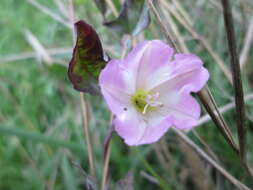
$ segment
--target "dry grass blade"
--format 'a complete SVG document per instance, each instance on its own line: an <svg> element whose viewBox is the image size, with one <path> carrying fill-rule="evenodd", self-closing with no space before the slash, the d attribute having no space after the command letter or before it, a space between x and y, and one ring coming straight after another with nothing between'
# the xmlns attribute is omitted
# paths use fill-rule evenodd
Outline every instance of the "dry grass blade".
<svg viewBox="0 0 253 190"><path fill-rule="evenodd" d="M82 93L80 93L80 98L82 113L83 125L84 129L84 133L86 141L88 156L90 171L93 177L95 178L96 175L94 162L92 149L90 135L89 131L88 114L87 104L85 99L84 98L84 94Z"/></svg>
<svg viewBox="0 0 253 190"><path fill-rule="evenodd" d="M233 139L232 133L226 123L223 117L219 111L214 99L208 87L207 87L198 92L198 96L200 99L205 108L212 119L224 137L231 146L236 153L239 153L238 147L237 146Z"/></svg>
<svg viewBox="0 0 253 190"><path fill-rule="evenodd" d="M67 9L62 0L54 0L55 3L60 11L61 11L62 15L63 15L67 18L69 18L69 13Z"/></svg>
<svg viewBox="0 0 253 190"><path fill-rule="evenodd" d="M253 16L252 16L250 21L248 29L246 35L244 42L244 45L241 52L240 57L240 64L242 70L245 65L248 57L249 51L251 47L253 40Z"/></svg>
<svg viewBox="0 0 253 190"><path fill-rule="evenodd" d="M199 97L202 103L212 118L214 122L223 135L227 141L231 146L236 153L238 153L238 149L235 142L234 142L232 134L229 128L225 122L217 107L212 95L207 86L206 88L201 90L198 94ZM163 24L160 17L158 12L153 4L151 0L149 2L150 7L152 11L155 15L158 20L158 23L162 29L166 38L170 44L171 45L174 47L177 47L172 39L171 35ZM178 52L178 48L176 48L177 53ZM214 110L215 110L217 114L215 114Z"/></svg>
<svg viewBox="0 0 253 190"><path fill-rule="evenodd" d="M171 46L176 50L178 50L178 48L175 43L173 39L174 38L171 38L170 34L166 27L162 24L162 21L159 14L156 9L152 1L152 0L147 1L149 2L149 5L150 9L154 14L157 20L160 27L166 38L166 39Z"/></svg>
<svg viewBox="0 0 253 190"><path fill-rule="evenodd" d="M37 2L38 1L32 0L26 0L35 7L42 11L44 13L48 15L55 20L60 23L64 25L69 28L71 28L71 24L67 22L58 15L56 14L46 7L45 7Z"/></svg>
<svg viewBox="0 0 253 190"><path fill-rule="evenodd" d="M26 59L36 58L38 55L38 53L36 52L25 52L23 53L15 54L2 57L0 57L0 62L9 62L18 61ZM45 49L49 56L61 55L70 54L72 53L73 48L52 48L50 49Z"/></svg>
<svg viewBox="0 0 253 190"><path fill-rule="evenodd" d="M224 113L234 108L235 107L235 103L234 102L230 102L232 103L229 103L219 108L218 109L220 113ZM207 114L203 116L199 119L199 120L197 125L199 126L211 120L211 117ZM246 102L253 99L253 95L252 93L247 95L244 98L245 102Z"/></svg>
<svg viewBox="0 0 253 190"><path fill-rule="evenodd" d="M180 14L184 17L185 21L189 24L187 25L193 26L193 22L190 18L190 16L184 8L180 3L180 1L175 0L171 0L173 1L173 3L178 10Z"/></svg>
<svg viewBox="0 0 253 190"><path fill-rule="evenodd" d="M163 7L161 7L161 9L166 19L165 22L166 20L166 25L170 25L171 27L172 33L173 31L174 36L177 36L177 43L178 43L180 47L180 51L187 53L189 53L189 51L185 42L182 35L181 34L175 22L172 18L172 17L168 11Z"/></svg>
<svg viewBox="0 0 253 190"><path fill-rule="evenodd" d="M197 138L204 148L204 149L208 154L209 155L216 161L219 163L218 161L219 161L218 157L213 151L211 148L205 141L197 132L196 130L192 130L194 136Z"/></svg>
<svg viewBox="0 0 253 190"><path fill-rule="evenodd" d="M141 176L146 179L150 182L158 185L159 183L159 181L155 178L144 171L142 171L140 172L140 176Z"/></svg>
<svg viewBox="0 0 253 190"><path fill-rule="evenodd" d="M229 50L230 55L231 59L231 64L233 80L235 95L235 99L237 118L236 116L238 136L240 147L240 156L243 161L245 161L246 147L246 135L247 131L245 123L245 109L243 92L243 88L241 79L240 66L239 60L236 47L236 42L234 28L233 21L232 12L229 0L221 0L223 9L223 13L226 31Z"/></svg>
<svg viewBox="0 0 253 190"><path fill-rule="evenodd" d="M102 178L101 190L106 190L108 185L109 173L109 165L110 157L111 149L111 145L110 141L109 141L107 150L105 154L104 162Z"/></svg>
<svg viewBox="0 0 253 190"><path fill-rule="evenodd" d="M174 128L173 129L173 130L178 136L182 140L189 146L200 156L210 164L218 171L229 181L237 188L241 190L250 190L250 188L245 185L231 175L223 168L214 160L209 156L200 148L189 138L182 132Z"/></svg>
<svg viewBox="0 0 253 190"><path fill-rule="evenodd" d="M118 17L119 14L113 2L111 1L113 0L105 0L107 4L110 8L115 17Z"/></svg>
<svg viewBox="0 0 253 190"><path fill-rule="evenodd" d="M203 161L195 152L190 149L189 148L187 144L183 141L179 141L179 147L183 153L185 162L186 162L187 168L189 170L190 176L192 179L197 188L197 189L208 190L214 189L210 175L207 173L209 173L206 166L205 166Z"/></svg>
<svg viewBox="0 0 253 190"><path fill-rule="evenodd" d="M25 36L30 45L32 46L37 53L38 56L42 58L43 61L45 61L45 63L50 64L54 61L52 59L46 50L39 41L30 31L26 30L25 32Z"/></svg>
<svg viewBox="0 0 253 190"><path fill-rule="evenodd" d="M109 165L111 150L111 143L112 135L114 131L114 127L112 123L114 118L113 114L111 113L110 117L110 121L109 126L110 124L110 128L106 137L104 141L103 150L103 156L104 162L103 171L101 187L101 190L106 190L108 185L109 177Z"/></svg>

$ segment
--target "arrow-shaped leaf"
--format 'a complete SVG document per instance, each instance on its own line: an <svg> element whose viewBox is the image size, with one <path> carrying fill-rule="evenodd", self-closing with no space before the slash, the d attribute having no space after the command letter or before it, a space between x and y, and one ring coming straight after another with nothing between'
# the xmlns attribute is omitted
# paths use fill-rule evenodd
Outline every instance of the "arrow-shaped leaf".
<svg viewBox="0 0 253 190"><path fill-rule="evenodd" d="M75 89L79 91L86 92L94 94L100 92L97 84L97 80L100 72L106 64L104 60L102 47L101 42L98 35L92 26L83 21L79 21L75 23L75 28L77 32L77 38L75 48L74 47L72 58L69 64L68 73L69 78L73 85Z"/></svg>

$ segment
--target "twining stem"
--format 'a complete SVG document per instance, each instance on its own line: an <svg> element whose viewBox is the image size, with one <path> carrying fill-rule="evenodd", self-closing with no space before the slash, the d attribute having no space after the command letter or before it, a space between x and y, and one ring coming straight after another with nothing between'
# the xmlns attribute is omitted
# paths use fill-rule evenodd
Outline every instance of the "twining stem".
<svg viewBox="0 0 253 190"><path fill-rule="evenodd" d="M109 141L107 152L108 152L105 157L103 170L103 174L102 181L101 190L106 190L106 187L108 183L106 182L108 181L109 167L110 156L111 148L111 144Z"/></svg>
<svg viewBox="0 0 253 190"><path fill-rule="evenodd" d="M245 108L243 90L242 82L241 78L240 67L239 58L237 52L236 42L234 29L232 13L230 4L229 0L221 0L222 5L223 9L223 14L225 25L227 35L227 39L231 61L232 74L235 94L235 101L237 117L236 117L239 142L240 150L240 156L241 158L245 163L246 159L245 157L246 153L246 135L247 131L245 123Z"/></svg>
<svg viewBox="0 0 253 190"><path fill-rule="evenodd" d="M110 128L104 142L103 151L104 151L103 156L104 161L103 174L101 188L101 190L106 190L107 184L108 186L109 172L109 165L111 150L111 144L112 134L114 130L114 127L112 123L113 121L113 117L114 117L112 113L111 112L110 119Z"/></svg>

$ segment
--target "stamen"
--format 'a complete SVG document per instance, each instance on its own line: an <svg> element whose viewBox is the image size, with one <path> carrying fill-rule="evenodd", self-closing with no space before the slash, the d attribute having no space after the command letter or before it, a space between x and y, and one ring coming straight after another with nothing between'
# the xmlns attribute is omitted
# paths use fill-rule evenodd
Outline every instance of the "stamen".
<svg viewBox="0 0 253 190"><path fill-rule="evenodd" d="M142 113L145 114L146 114L147 109L149 105L150 104L146 104L144 108Z"/></svg>
<svg viewBox="0 0 253 190"><path fill-rule="evenodd" d="M163 106L163 104L156 99L158 99L160 94L157 92L158 93L153 93L142 91L137 91L137 93L132 97L132 101L136 109L143 114L149 113L150 112L159 107Z"/></svg>

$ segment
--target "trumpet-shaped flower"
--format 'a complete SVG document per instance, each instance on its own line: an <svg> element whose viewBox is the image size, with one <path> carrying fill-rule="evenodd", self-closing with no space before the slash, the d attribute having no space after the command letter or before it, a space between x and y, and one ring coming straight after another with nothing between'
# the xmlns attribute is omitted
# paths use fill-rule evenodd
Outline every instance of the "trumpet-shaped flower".
<svg viewBox="0 0 253 190"><path fill-rule="evenodd" d="M153 143L160 139L163 134L172 126L181 129L187 130L196 125L200 115L200 106L196 100L191 96L190 92L198 92L206 83L209 77L208 71L204 68L201 59L192 54L175 53L171 47L159 40L152 40L143 42L137 45L124 59L116 60L111 60L102 71L99 77L99 82L102 93L110 109L116 117L113 122L114 122L115 129L128 145L137 145Z"/></svg>

